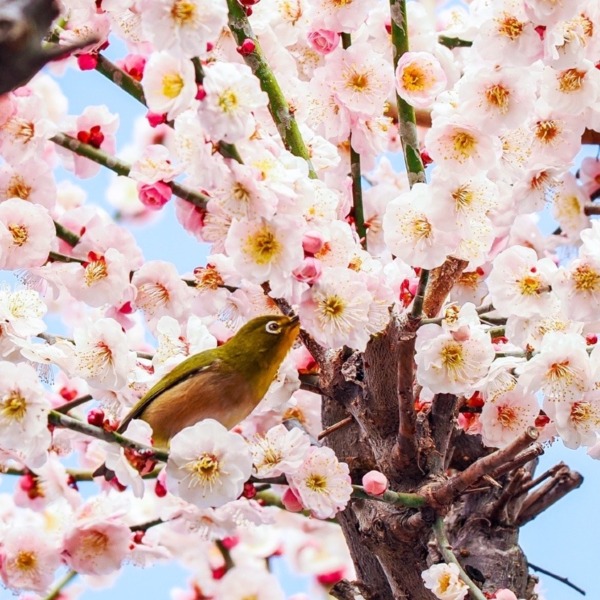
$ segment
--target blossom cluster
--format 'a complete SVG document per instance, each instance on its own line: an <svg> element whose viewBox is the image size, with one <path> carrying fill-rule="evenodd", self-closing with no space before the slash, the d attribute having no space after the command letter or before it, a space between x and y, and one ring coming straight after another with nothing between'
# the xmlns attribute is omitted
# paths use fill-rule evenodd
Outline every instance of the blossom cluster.
<svg viewBox="0 0 600 600"><path fill-rule="evenodd" d="M478 0L440 5L435 13L419 2L407 2L409 50L395 64L389 3L364 0L59 0L62 12L50 36L63 44L90 40L88 47L0 99L0 269L17 272L22 284L0 290L0 462L21 476L13 493L0 495L0 576L7 589L44 594L63 565L100 583L127 561L142 565L176 557L194 573L189 590L174 591L174 598L224 598L284 598L278 584L264 567L266 559L284 552L317 582L313 597L353 571L339 531L327 522L348 504L352 491L348 465L313 440L321 431L319 395L300 389L299 375L317 371L306 348L295 346L257 410L231 431L208 419L173 437L167 466L158 473L142 455L67 428L47 426L50 412L80 397L94 399L68 409L70 416L111 431L143 394L185 358L223 343L253 316L279 313L274 298L293 307L311 340L325 348L362 350L394 320L407 319L425 274L451 260L465 265L442 310L417 328L415 358L420 410L439 393L456 394L469 410L461 413L457 425L492 447L504 447L530 427L600 459L600 353L597 343L600 290L600 227L588 214L600 192L600 161L578 157L583 134L600 130L600 11L595 0ZM90 106L73 116L59 84L62 69L100 70L143 104L128 147L119 147L123 122L106 105ZM181 229L198 241L198 267L190 274L163 260L147 260L134 231L172 209ZM409 178L390 157L402 153L395 96L419 111L418 148L408 148L407 157L433 166ZM113 216L88 197L84 187L62 177L66 168L78 181L94 177L103 166L116 170L104 194ZM66 470L64 458L91 473L103 463L116 475L110 483L95 479L102 493L89 499L77 489L77 470ZM456 599L466 594L452 567L432 568L424 581L433 592L443 579ZM152 444L150 425L134 420L124 435L142 446ZM544 210L557 221L558 230L544 237L537 221ZM241 10L249 24L244 41L234 39ZM283 426L290 418L302 424L304 431ZM117 63L106 60L116 45Z"/></svg>

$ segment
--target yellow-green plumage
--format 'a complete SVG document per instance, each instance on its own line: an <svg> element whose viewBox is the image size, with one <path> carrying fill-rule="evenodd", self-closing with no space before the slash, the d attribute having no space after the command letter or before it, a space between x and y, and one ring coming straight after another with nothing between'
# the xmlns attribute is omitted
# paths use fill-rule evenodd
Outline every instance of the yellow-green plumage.
<svg viewBox="0 0 600 600"><path fill-rule="evenodd" d="M132 419L141 419L149 423L153 430L153 440L156 447L166 448L170 439L181 430L205 418L214 418L230 429L250 414L264 396L276 375L281 363L292 346L299 330L298 317L274 316L270 315L254 318L242 327L233 337L220 347L204 351L188 358L177 366L146 393L123 420L118 431L122 433Z"/></svg>

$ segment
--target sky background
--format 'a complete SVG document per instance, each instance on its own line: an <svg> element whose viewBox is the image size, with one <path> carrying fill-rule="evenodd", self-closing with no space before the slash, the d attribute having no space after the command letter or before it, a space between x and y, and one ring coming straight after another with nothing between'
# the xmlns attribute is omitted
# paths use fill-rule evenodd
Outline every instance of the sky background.
<svg viewBox="0 0 600 600"><path fill-rule="evenodd" d="M533 563L568 579L587 591L587 598L600 599L600 579L596 570L600 557L598 542L600 538L600 465L586 455L584 451L569 451L559 443L546 451L539 461L538 474L562 460L585 477L584 484L523 528L521 532L521 544L529 560ZM117 137L117 147L121 148L131 140L134 120L145 113L143 107L95 71L80 72L70 69L60 78L61 86L69 101L69 114L80 114L87 105L106 104L111 111L119 113L121 122ZM159 219L142 227L131 227L147 260L161 259L173 262L182 274L204 263L208 248L200 244L177 224L174 214L174 208L171 203L162 211ZM81 600L128 600L140 598L155 600L169 599L169 589L175 586L186 587L188 573L183 569L171 563L144 569L126 567L112 588L86 591L81 595ZM88 202L100 204L113 215L115 211L105 202L105 191L111 176L104 168L96 177L84 181L73 178L65 172L60 172L58 178L70 178L88 191ZM582 597L577 592L546 576L540 575L546 600L574 600ZM284 571L282 577L288 594L305 589L305 578L298 578ZM0 485L0 492L10 491L14 480L5 476ZM542 224L545 231L551 231L554 227L549 218L544 217ZM13 597L8 591L0 589L0 600ZM109 56L115 53L114 47L107 52Z"/></svg>

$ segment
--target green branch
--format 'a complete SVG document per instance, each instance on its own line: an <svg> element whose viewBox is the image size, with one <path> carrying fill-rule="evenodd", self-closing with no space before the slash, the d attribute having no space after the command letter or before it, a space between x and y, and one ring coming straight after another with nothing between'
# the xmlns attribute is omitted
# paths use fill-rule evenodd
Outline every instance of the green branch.
<svg viewBox="0 0 600 600"><path fill-rule="evenodd" d="M362 176L361 169L360 154L353 149L352 142L352 133L350 133L349 140L351 174L352 182L353 212L356 229L364 249L367 248L366 228L365 224L362 191ZM341 34L343 48L346 49L351 46L351 35L348 33Z"/></svg>
<svg viewBox="0 0 600 600"><path fill-rule="evenodd" d="M107 153L88 144L83 143L71 136L63 133L58 133L49 139L56 144L79 155L99 164L111 170L121 176L129 176L130 170L130 166L123 161ZM198 207L205 209L209 199L207 196L174 182L167 183L172 190L174 195L193 204Z"/></svg>
<svg viewBox="0 0 600 600"><path fill-rule="evenodd" d="M459 47L471 47L473 43L472 41L460 39L460 38L441 35L438 38L438 42L442 45L450 49L453 49Z"/></svg>
<svg viewBox="0 0 600 600"><path fill-rule="evenodd" d="M57 600L61 595L62 590L79 574L73 570L69 570L62 579L57 582L53 587L49 593L45 596L44 600Z"/></svg>
<svg viewBox="0 0 600 600"><path fill-rule="evenodd" d="M374 496L367 493L363 486L353 485L353 490L352 497L358 499L376 500L390 504L413 508L420 508L426 506L426 500L424 496L414 493L406 493L394 492L389 490L378 496Z"/></svg>
<svg viewBox="0 0 600 600"><path fill-rule="evenodd" d="M458 567L460 575L460 579L468 586L470 595L475 600L486 600L485 596L481 590L470 578L464 570L454 554L444 529L444 522L442 517L437 517L433 527L434 534L441 553L444 559L447 564L454 564Z"/></svg>
<svg viewBox="0 0 600 600"><path fill-rule="evenodd" d="M56 232L57 237L67 243L72 247L76 246L80 242L80 238L76 233L72 232L64 227L58 222L54 221Z"/></svg>
<svg viewBox="0 0 600 600"><path fill-rule="evenodd" d="M80 420L73 418L53 410L49 410L48 421L50 425L71 430L111 443L116 443L124 448L130 448L142 452L147 452L155 459L162 462L167 462L168 458L168 452L160 450L132 440L116 432L112 432L89 424Z"/></svg>
<svg viewBox="0 0 600 600"><path fill-rule="evenodd" d="M227 0L229 12L229 26L238 45L241 46L244 41L248 39L252 40L255 45L254 50L243 57L245 61L259 81L262 89L267 95L269 99L269 110L279 133L286 148L295 155L304 159L308 163L310 178L318 178L311 164L309 152L302 137L297 123L274 73L269 66L265 58L260 45L251 27L243 8L237 0Z"/></svg>

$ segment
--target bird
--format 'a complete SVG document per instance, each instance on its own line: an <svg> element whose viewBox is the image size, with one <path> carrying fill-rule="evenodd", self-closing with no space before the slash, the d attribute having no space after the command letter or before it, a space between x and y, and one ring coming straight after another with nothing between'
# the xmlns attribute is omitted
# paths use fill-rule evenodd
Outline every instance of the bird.
<svg viewBox="0 0 600 600"><path fill-rule="evenodd" d="M153 431L153 444L155 448L168 449L170 439L183 429L207 418L215 419L229 430L248 416L263 398L275 377L282 362L292 347L300 328L299 317L265 315L251 319L231 338L221 346L203 351L187 358L161 379L141 398L120 423L117 433L124 433L132 419L141 419L149 424ZM103 465L94 471L94 476L104 475L108 479L115 476Z"/></svg>

